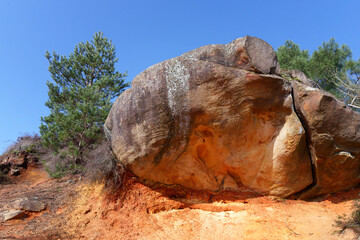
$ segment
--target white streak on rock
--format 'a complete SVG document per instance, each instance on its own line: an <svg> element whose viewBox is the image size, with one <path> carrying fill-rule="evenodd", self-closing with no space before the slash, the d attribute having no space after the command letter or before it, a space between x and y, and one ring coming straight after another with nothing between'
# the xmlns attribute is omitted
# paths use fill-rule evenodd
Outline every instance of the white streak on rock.
<svg viewBox="0 0 360 240"><path fill-rule="evenodd" d="M165 72L167 87L168 102L173 116L178 116L180 120L180 130L184 135L189 127L190 121L190 117L188 113L188 102L189 80L190 74L184 65L179 60L175 59L167 64L165 68Z"/></svg>
<svg viewBox="0 0 360 240"><path fill-rule="evenodd" d="M182 65L180 61L176 60L169 63L166 67L165 73L166 75L167 89L169 105L171 109L173 114L179 114L183 109L185 107L182 101L186 100L186 95L189 89L189 85L188 80L190 76L186 68Z"/></svg>
<svg viewBox="0 0 360 240"><path fill-rule="evenodd" d="M309 86L305 86L305 89L308 91L319 91L317 90L319 89L315 88Z"/></svg>

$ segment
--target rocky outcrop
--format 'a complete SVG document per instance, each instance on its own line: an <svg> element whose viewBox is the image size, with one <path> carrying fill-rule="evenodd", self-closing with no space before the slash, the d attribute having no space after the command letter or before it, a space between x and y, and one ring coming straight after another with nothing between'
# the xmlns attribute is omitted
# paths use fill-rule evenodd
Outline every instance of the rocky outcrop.
<svg viewBox="0 0 360 240"><path fill-rule="evenodd" d="M204 189L214 191L229 189L239 190L243 187L252 189L260 193L277 195L286 197L303 189L312 183L311 167L306 144L304 129L293 109L293 102L290 82L273 74L279 70L276 56L270 45L257 38L246 37L225 45L212 45L203 47L180 56L152 66L133 79L132 88L126 91L116 100L106 122L105 127L112 137L112 148L117 158L137 176L167 184L178 184L195 189Z"/></svg>
<svg viewBox="0 0 360 240"><path fill-rule="evenodd" d="M197 190L221 191L229 189L239 191L250 189L258 193L286 197L295 194L305 197L337 191L353 186L359 182L359 166L358 153L360 149L360 115L339 102L332 96L315 89L315 83L299 71L291 71L289 75L293 83L279 76L280 70L275 53L269 44L257 38L247 36L225 45L209 45L194 50L177 57L152 66L141 73L133 80L132 88L124 92L115 102L105 123L105 131L110 138L113 151L119 161L134 174L141 178L168 184L177 184Z"/></svg>
<svg viewBox="0 0 360 240"><path fill-rule="evenodd" d="M357 185L360 181L360 114L354 111L343 103L339 101L332 95L315 88L304 85L294 80L292 83L294 90L295 105L308 134L308 139L311 156L314 167L314 186L308 191L304 193L302 197L310 197L322 194L331 193Z"/></svg>
<svg viewBox="0 0 360 240"><path fill-rule="evenodd" d="M27 151L21 151L17 152L15 151L13 152L9 152L4 154L0 156L0 172L4 175L10 175L15 176L20 175L22 171L28 168L28 166L34 166L38 163L39 157Z"/></svg>

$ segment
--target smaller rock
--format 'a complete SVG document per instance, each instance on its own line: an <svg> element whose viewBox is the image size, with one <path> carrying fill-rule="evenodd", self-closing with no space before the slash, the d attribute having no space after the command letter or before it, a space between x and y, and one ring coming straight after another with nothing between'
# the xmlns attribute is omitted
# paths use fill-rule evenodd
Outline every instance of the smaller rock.
<svg viewBox="0 0 360 240"><path fill-rule="evenodd" d="M39 164L39 158L38 156L30 155L27 157L27 165L30 166L34 167Z"/></svg>
<svg viewBox="0 0 360 240"><path fill-rule="evenodd" d="M11 165L9 161L10 156L8 155L10 154L5 154L1 156L0 157L0 165L4 165L8 166Z"/></svg>
<svg viewBox="0 0 360 240"><path fill-rule="evenodd" d="M4 222L9 220L16 219L20 219L28 217L28 215L22 211L20 210L8 210L8 211L0 213L0 216Z"/></svg>
<svg viewBox="0 0 360 240"><path fill-rule="evenodd" d="M17 200L14 205L15 208L28 211L31 212L39 212L45 209L46 207L46 205L40 201L39 200L24 198Z"/></svg>
<svg viewBox="0 0 360 240"><path fill-rule="evenodd" d="M298 70L292 70L290 71L290 75L292 78L296 78L299 81L307 86L311 87L316 88L316 83L311 79L306 76L302 71Z"/></svg>
<svg viewBox="0 0 360 240"><path fill-rule="evenodd" d="M16 168L11 168L10 171L10 175L15 176L16 176L20 175L21 171L19 168L15 167Z"/></svg>
<svg viewBox="0 0 360 240"><path fill-rule="evenodd" d="M25 152L21 152L20 154L11 155L8 160L8 162L12 165L22 166L26 165L26 158L27 154Z"/></svg>

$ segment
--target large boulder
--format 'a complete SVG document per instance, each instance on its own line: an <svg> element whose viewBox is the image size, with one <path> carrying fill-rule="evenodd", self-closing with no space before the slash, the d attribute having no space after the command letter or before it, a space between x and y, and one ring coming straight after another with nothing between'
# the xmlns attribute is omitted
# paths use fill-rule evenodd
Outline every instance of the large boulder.
<svg viewBox="0 0 360 240"><path fill-rule="evenodd" d="M307 86L297 81L292 81L296 109L305 127L308 137L309 147L313 164L314 174L315 177L313 187L302 195L302 197L311 197L322 194L331 193L357 185L360 181L360 114L354 111L343 103L339 101L332 95L318 89Z"/></svg>
<svg viewBox="0 0 360 240"><path fill-rule="evenodd" d="M313 182L311 163L307 148L305 131L294 110L290 82L278 76L279 68L275 53L269 44L257 38L248 36L224 45L208 45L155 65L140 73L132 82L132 88L124 92L115 102L105 123L105 130L110 138L113 151L119 161L128 169L139 177L167 184L178 184L194 189L216 191L231 189L240 191L245 188L249 188L257 192L285 197L303 190Z"/></svg>

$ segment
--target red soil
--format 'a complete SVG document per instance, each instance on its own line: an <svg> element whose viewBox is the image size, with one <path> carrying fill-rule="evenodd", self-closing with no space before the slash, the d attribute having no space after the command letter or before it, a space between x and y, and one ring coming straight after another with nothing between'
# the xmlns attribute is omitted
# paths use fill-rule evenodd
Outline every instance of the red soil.
<svg viewBox="0 0 360 240"><path fill-rule="evenodd" d="M122 187L115 194L109 194L103 184L90 184L79 180L79 176L57 180L48 178L43 169L29 169L25 174L16 179L14 184L0 185L0 210L8 208L9 203L21 197L36 196L48 205L47 209L41 213L31 214L29 218L21 220L11 220L0 224L0 239L133 239L267 239L356 239L355 233L347 229L340 235L333 232L340 229L333 224L339 215L350 214L354 199L358 198L360 188L322 197L311 201L291 200L260 196L244 189L244 193L228 192L217 194L200 191L193 191L179 187L170 187L159 184L148 183L144 184L129 174L125 175Z"/></svg>
<svg viewBox="0 0 360 240"><path fill-rule="evenodd" d="M259 196L250 192L239 193L231 192L215 195L207 192L191 191L177 187L176 191L172 188L156 184L145 185L141 183L134 177L127 175L119 196L112 198L102 192L102 185L82 186L81 193L76 211L70 216L69 223L80 238L89 239L267 239L356 239L355 234L349 230L340 235L333 233L340 228L333 226L338 215L350 214L353 202L358 196L360 189L357 189L328 196L311 201L290 200Z"/></svg>

